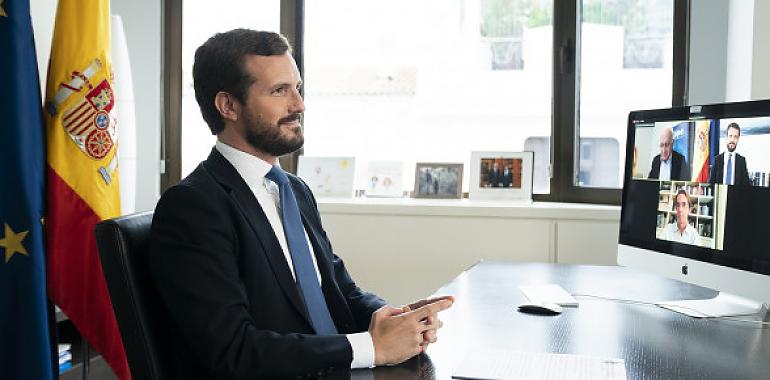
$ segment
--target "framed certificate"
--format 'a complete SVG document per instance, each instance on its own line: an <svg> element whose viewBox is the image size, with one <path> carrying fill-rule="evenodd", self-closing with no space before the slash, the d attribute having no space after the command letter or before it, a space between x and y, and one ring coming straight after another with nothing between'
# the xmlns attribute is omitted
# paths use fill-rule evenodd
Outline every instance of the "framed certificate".
<svg viewBox="0 0 770 380"><path fill-rule="evenodd" d="M352 197L353 193L355 161L354 157L317 157L299 156L297 175L306 182L313 192L316 197Z"/></svg>
<svg viewBox="0 0 770 380"><path fill-rule="evenodd" d="M403 190L403 163L398 161L370 161L365 179L365 195L368 197L402 197L404 193Z"/></svg>

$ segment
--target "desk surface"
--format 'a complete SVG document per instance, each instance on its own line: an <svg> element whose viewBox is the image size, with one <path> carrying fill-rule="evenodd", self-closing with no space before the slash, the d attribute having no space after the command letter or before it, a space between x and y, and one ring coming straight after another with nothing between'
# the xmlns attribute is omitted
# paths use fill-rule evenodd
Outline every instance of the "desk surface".
<svg viewBox="0 0 770 380"><path fill-rule="evenodd" d="M627 379L767 379L770 373L770 328L730 320L696 319L653 306L623 303L578 296L579 308L566 308L559 316L538 316L518 312L515 306L527 300L518 289L518 285L557 283L572 294L585 294L650 302L677 299L702 299L715 297L715 291L623 267L482 262L464 272L436 293L455 295L457 303L441 315L445 327L439 331L439 341L430 347L427 355L421 355L397 367L377 368L373 371L376 379L449 379L454 369L470 349L495 349L574 354L620 358L626 360Z"/></svg>

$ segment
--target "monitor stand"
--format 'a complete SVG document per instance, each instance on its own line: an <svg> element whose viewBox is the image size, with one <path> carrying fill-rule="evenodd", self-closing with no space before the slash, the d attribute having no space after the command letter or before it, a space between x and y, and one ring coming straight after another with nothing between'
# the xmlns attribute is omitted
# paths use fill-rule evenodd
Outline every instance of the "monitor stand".
<svg viewBox="0 0 770 380"><path fill-rule="evenodd" d="M761 313L765 304L724 292L720 292L715 298L699 300L690 300L670 301L656 302L655 304L661 307L690 316L698 318L721 317L751 315Z"/></svg>

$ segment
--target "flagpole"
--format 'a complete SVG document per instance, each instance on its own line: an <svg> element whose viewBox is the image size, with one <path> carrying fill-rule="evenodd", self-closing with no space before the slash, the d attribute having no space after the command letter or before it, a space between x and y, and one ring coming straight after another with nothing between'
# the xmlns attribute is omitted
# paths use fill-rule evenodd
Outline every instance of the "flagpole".
<svg viewBox="0 0 770 380"><path fill-rule="evenodd" d="M88 380L90 373L90 347L89 343L85 339L81 337L81 347L82 365L81 380Z"/></svg>

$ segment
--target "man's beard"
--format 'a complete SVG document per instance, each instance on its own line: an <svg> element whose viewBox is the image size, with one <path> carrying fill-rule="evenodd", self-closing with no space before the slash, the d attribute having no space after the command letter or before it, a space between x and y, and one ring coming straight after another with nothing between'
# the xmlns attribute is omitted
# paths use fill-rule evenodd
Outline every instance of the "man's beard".
<svg viewBox="0 0 770 380"><path fill-rule="evenodd" d="M246 132L245 139L253 148L271 155L277 157L293 152L301 148L304 143L304 138L301 128L292 139L282 136L280 124L302 119L300 113L295 113L281 119L274 126L258 117L252 117L248 114L245 114Z"/></svg>
<svg viewBox="0 0 770 380"><path fill-rule="evenodd" d="M733 153L737 146L737 144L732 144L728 143L727 146L728 151Z"/></svg>

